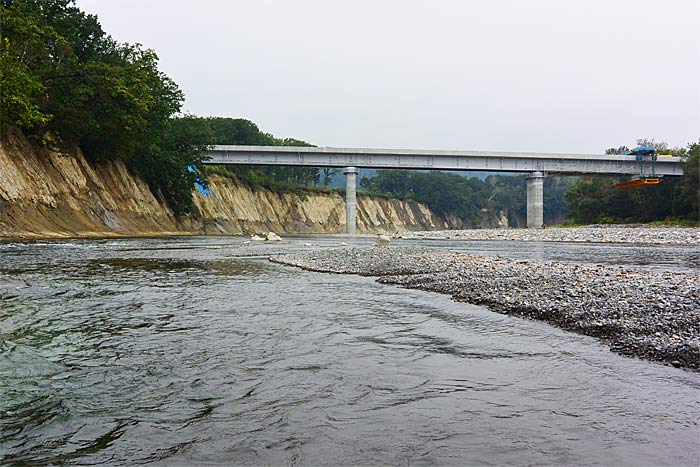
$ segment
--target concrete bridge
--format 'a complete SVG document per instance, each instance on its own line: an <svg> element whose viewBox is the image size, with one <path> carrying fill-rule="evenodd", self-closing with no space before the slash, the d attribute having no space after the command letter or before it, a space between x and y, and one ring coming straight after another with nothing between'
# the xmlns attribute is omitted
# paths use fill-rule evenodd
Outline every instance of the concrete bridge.
<svg viewBox="0 0 700 467"><path fill-rule="evenodd" d="M510 172L527 173L527 227L539 227L543 225L543 182L546 174L571 175L597 174L613 176L641 174L642 168L633 155L612 155L590 154L466 151L310 147L217 145L210 148L205 165L270 165L328 167L343 167L346 178L346 208L347 232L354 235L356 228L356 182L357 168L378 168ZM658 175L679 176L683 174L680 158L659 156L655 164L654 173ZM651 172L650 162L645 162L644 173Z"/></svg>

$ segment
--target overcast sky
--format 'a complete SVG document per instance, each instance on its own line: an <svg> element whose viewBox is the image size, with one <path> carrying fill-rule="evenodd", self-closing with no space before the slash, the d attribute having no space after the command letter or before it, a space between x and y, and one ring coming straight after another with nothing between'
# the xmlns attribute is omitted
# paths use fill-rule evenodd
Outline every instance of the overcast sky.
<svg viewBox="0 0 700 467"><path fill-rule="evenodd" d="M547 0L416 1L240 0L78 0L78 6L88 13L97 14L104 29L120 42L138 42L158 52L161 70L175 80L186 94L185 111L198 115L244 117L276 136L302 139L321 146L380 147L481 150L601 152L607 147L634 144L637 138L646 137L680 146L700 138L700 40L697 33L700 4L699 0L597 0L575 1Z"/></svg>

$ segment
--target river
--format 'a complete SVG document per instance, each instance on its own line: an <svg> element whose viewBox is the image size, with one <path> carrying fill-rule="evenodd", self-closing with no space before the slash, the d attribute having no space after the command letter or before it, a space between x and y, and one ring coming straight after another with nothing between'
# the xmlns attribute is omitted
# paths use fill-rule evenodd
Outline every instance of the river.
<svg viewBox="0 0 700 467"><path fill-rule="evenodd" d="M161 465L507 465L700 465L700 377L695 373L614 354L593 338L566 332L545 324L493 313L482 307L453 302L448 296L378 284L372 278L314 273L270 263L265 257L273 251L336 246L347 238L306 236L290 238L287 244L245 248L241 237L204 237L157 239L73 240L0 244L0 465L76 464L120 465L142 463ZM484 254L621 265L625 267L699 272L698 252L678 247L435 241L420 244Z"/></svg>

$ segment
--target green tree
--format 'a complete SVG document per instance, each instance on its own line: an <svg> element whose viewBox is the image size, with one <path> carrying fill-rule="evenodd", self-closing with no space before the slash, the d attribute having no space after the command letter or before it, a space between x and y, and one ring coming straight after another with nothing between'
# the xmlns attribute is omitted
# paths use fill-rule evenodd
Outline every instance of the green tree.
<svg viewBox="0 0 700 467"><path fill-rule="evenodd" d="M131 170L143 175L150 186L159 191L177 214L187 212L192 208L191 181L196 176L187 172L187 166L200 163L204 148L211 138L206 123L189 117L175 120L185 98L175 83L158 69L158 58L155 52L135 44L119 44L104 32L96 17L84 13L70 0L0 0L0 18L2 22L2 37L0 41L0 108L3 130L13 125L41 141L54 140L69 149L78 146L93 160L123 159Z"/></svg>
<svg viewBox="0 0 700 467"><path fill-rule="evenodd" d="M45 93L44 84L34 71L35 66L48 56L47 40L55 35L50 29L41 27L25 16L23 9L8 7L14 3L4 0L0 1L0 116L0 123L4 126L12 125L28 128L44 125L52 117L40 108L40 103Z"/></svg>
<svg viewBox="0 0 700 467"><path fill-rule="evenodd" d="M322 181L323 187L328 187L328 186L331 181L340 171L339 169L335 168L327 167L325 167L321 169L322 177Z"/></svg>
<svg viewBox="0 0 700 467"><path fill-rule="evenodd" d="M232 176L236 177L241 181L253 186L263 186L278 191L287 191L293 186L309 186L319 184L321 177L321 169L316 167L254 166L240 165L238 166L228 166L223 170ZM206 121L212 130L215 144L230 145L290 146L307 147L314 146L304 141L290 138L277 138L272 135L263 132L252 122L246 119L218 117L207 117Z"/></svg>
<svg viewBox="0 0 700 467"><path fill-rule="evenodd" d="M150 146L140 153L139 172L148 182L152 190L157 193L161 193L176 214L179 215L191 212L193 207L192 192L195 182L206 183L206 175L203 169L203 159L209 146L213 140L211 130L204 119L188 115L170 119L162 129L162 133L158 139L160 144ZM186 170L190 166L194 171Z"/></svg>
<svg viewBox="0 0 700 467"><path fill-rule="evenodd" d="M525 225L526 215L526 193L525 189L526 179L526 175L501 176L503 175L491 175L486 178L485 182L487 186L488 194L486 201L486 206L493 210L502 210L506 212L508 217L509 225L518 226Z"/></svg>
<svg viewBox="0 0 700 467"><path fill-rule="evenodd" d="M684 174L679 181L677 185L677 197L675 207L677 211L685 213L688 219L700 221L700 141L688 145L688 154L687 158L684 162Z"/></svg>
<svg viewBox="0 0 700 467"><path fill-rule="evenodd" d="M507 213L510 225L524 225L526 206L525 175L490 175L484 181L475 177L469 178L457 174L437 171L416 171L379 169L374 177L361 179L360 186L370 192L381 193L396 197L412 199L425 204L437 212L455 216L471 224L481 224L484 209L492 212L503 211ZM566 212L566 204L564 200L564 194L570 183L561 177L548 177L545 182L545 203L549 205L545 211L545 223L555 223L562 219Z"/></svg>

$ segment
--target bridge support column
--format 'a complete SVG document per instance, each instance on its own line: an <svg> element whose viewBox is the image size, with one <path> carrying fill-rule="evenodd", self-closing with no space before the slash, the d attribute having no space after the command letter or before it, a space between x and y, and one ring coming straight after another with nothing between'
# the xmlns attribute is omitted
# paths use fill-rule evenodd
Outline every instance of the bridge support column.
<svg viewBox="0 0 700 467"><path fill-rule="evenodd" d="M526 181L527 191L527 217L526 219L528 228L541 228L543 225L543 194L544 174L540 171L537 171L530 173Z"/></svg>
<svg viewBox="0 0 700 467"><path fill-rule="evenodd" d="M356 235L356 215L357 211L356 192L356 177L358 170L354 167L346 167L343 172L346 176L346 233L349 235Z"/></svg>

